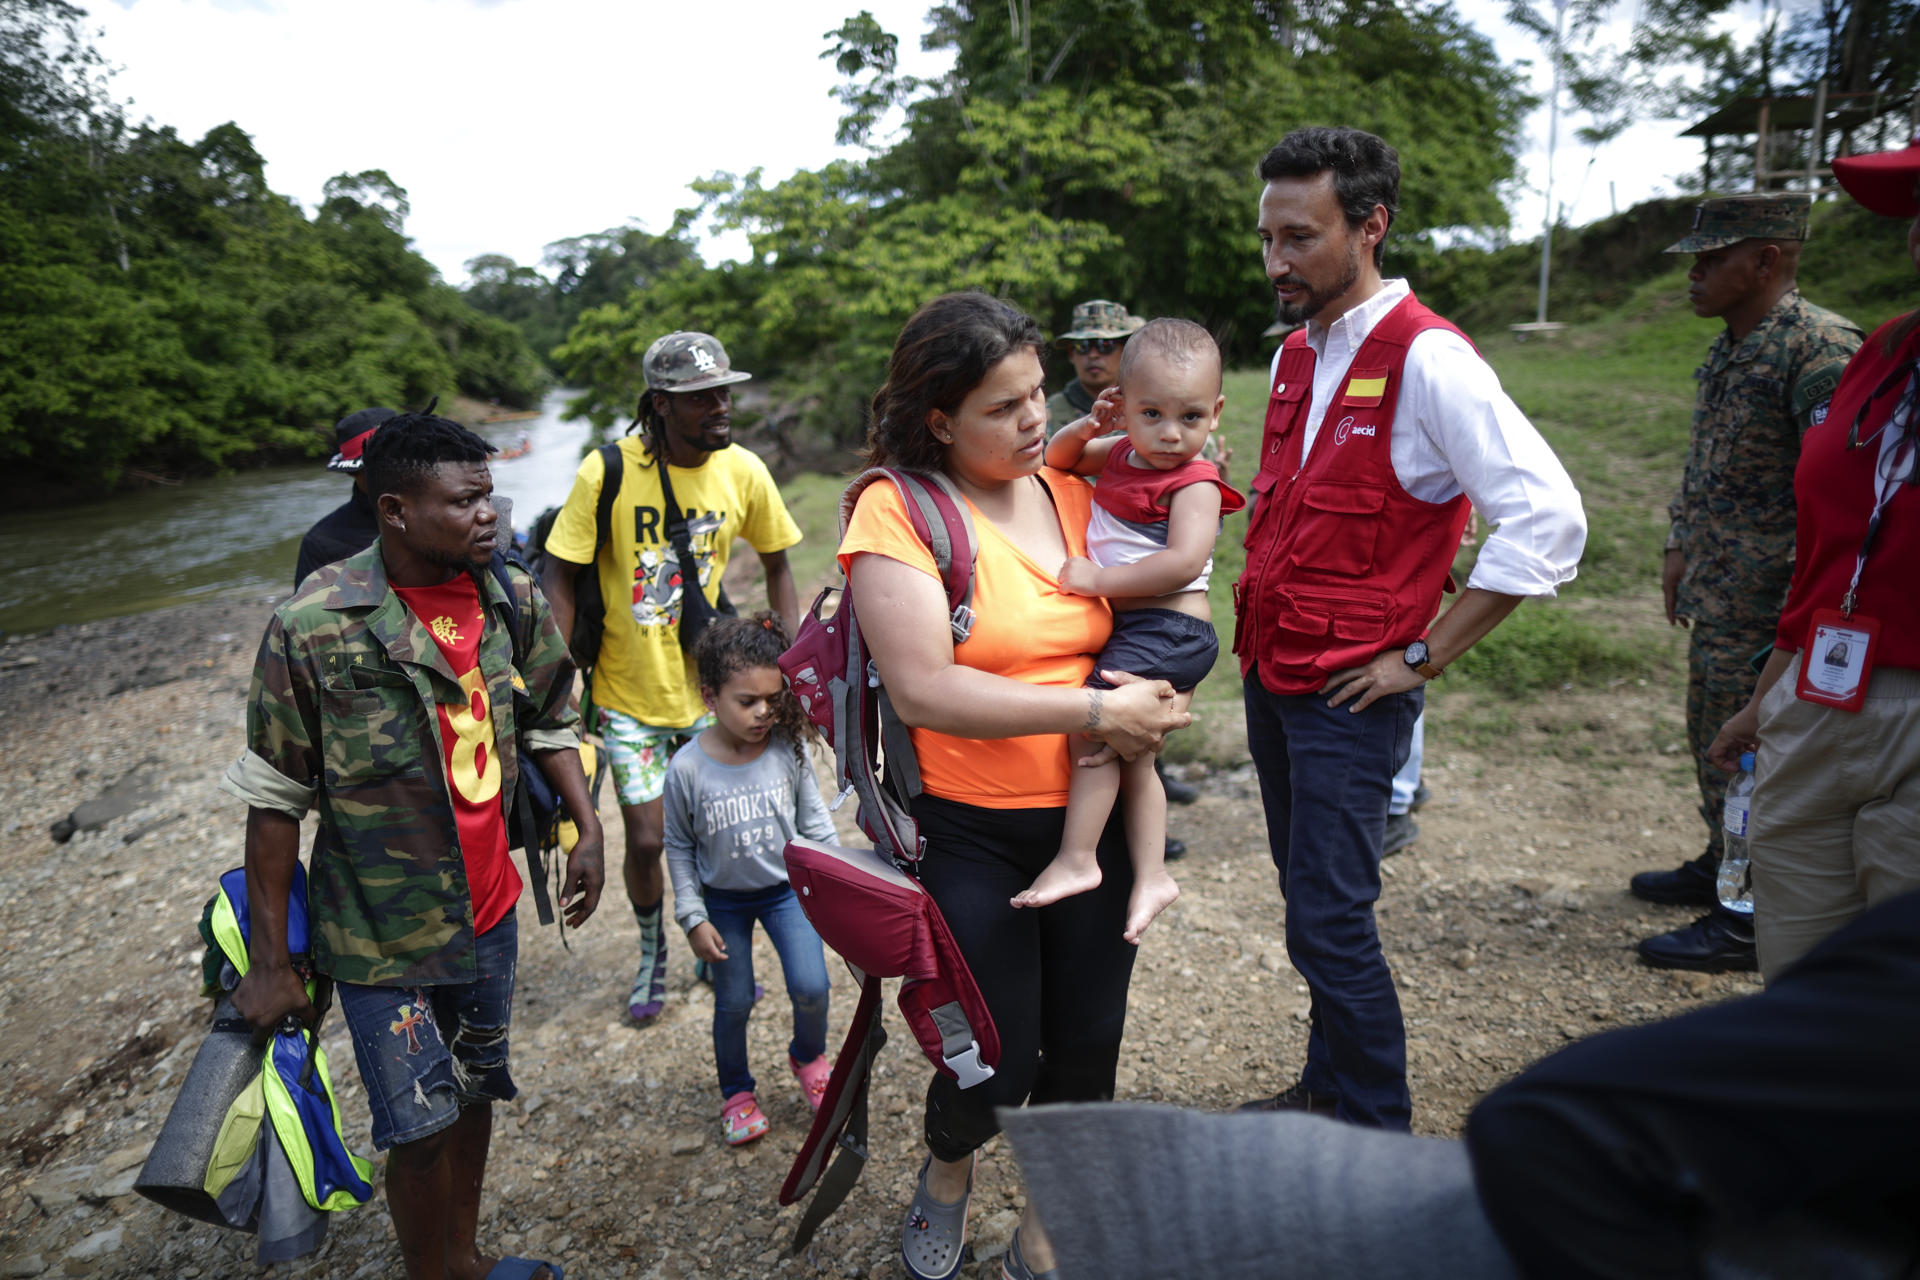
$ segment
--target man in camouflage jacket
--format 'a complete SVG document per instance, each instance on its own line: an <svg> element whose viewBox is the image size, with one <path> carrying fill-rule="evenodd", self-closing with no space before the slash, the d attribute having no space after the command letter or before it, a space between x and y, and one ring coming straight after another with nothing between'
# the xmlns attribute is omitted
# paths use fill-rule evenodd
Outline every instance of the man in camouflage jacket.
<svg viewBox="0 0 1920 1280"><path fill-rule="evenodd" d="M1696 314L1726 321L1696 374L1698 390L1683 481L1669 508L1671 525L1661 580L1669 624L1691 627L1686 721L1709 841L1702 855L1674 871L1642 872L1631 879L1632 892L1649 901L1710 906L1709 913L1684 928L1643 940L1639 953L1650 966L1714 972L1755 969L1751 918L1719 906L1714 883L1723 846L1722 811L1728 776L1709 762L1705 753L1720 725L1748 702L1792 574L1795 531L1794 474L1803 433L1822 419L1842 371L1863 338L1858 326L1805 300L1796 289L1798 258L1807 235L1809 199L1804 194L1766 193L1708 200L1697 208L1693 231L1666 251L1695 255L1688 295Z"/></svg>
<svg viewBox="0 0 1920 1280"><path fill-rule="evenodd" d="M519 882L506 852L522 747L580 820L560 899L571 924L592 913L603 883L602 836L581 769L567 648L529 574L509 568L510 596L489 571L497 535L485 441L446 419L404 413L381 427L366 449L366 474L382 530L367 550L315 571L272 616L257 659L249 695L248 746L221 784L249 805L246 857L251 923L248 972L232 995L236 1009L258 1029L316 1016L288 957L285 916L303 815L320 810L307 879L314 970L333 979L373 1109L375 1145L389 1147L388 1198L409 1277L485 1274L494 1262L479 1255L474 1239L493 1103L516 1096L506 1059ZM415 611L444 591L462 602L439 616ZM484 903L492 919L476 932L476 914Z"/></svg>

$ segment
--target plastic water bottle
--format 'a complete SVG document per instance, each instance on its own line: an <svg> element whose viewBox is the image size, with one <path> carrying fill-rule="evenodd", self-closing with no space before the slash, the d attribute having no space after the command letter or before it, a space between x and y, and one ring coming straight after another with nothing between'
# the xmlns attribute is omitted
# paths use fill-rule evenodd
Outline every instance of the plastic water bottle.
<svg viewBox="0 0 1920 1280"><path fill-rule="evenodd" d="M1723 853L1719 865L1717 886L1719 902L1728 910L1750 916L1754 910L1751 883L1750 860L1747 836L1751 798L1754 787L1754 753L1745 751L1740 758L1740 770L1726 790L1723 814Z"/></svg>

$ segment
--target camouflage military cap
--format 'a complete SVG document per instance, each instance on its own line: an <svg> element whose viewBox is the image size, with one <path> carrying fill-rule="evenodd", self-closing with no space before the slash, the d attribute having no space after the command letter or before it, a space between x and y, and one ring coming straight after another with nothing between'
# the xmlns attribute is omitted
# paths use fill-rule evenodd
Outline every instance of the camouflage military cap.
<svg viewBox="0 0 1920 1280"><path fill-rule="evenodd" d="M1122 304L1102 299L1096 299L1080 303L1073 309L1071 328L1057 337L1055 343L1064 343L1072 340L1125 338L1142 328L1147 320L1131 314Z"/></svg>
<svg viewBox="0 0 1920 1280"><path fill-rule="evenodd" d="M1807 240L1810 196L1804 193L1773 192L1708 199L1696 207L1691 233L1667 248L1666 253L1698 253L1723 248L1749 238L1801 241Z"/></svg>
<svg viewBox="0 0 1920 1280"><path fill-rule="evenodd" d="M643 355L642 370L649 389L670 392L690 392L750 380L751 374L731 369L729 357L721 343L711 335L688 331L675 331L655 341Z"/></svg>

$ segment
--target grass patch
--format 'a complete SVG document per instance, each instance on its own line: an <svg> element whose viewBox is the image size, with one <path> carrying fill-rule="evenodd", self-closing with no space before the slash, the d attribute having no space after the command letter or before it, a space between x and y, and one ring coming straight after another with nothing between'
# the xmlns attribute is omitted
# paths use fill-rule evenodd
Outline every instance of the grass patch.
<svg viewBox="0 0 1920 1280"><path fill-rule="evenodd" d="M1448 676L1459 676L1461 685L1475 685L1510 697L1575 686L1605 686L1608 682L1658 673L1662 655L1641 637L1618 635L1570 609L1528 601L1450 667Z"/></svg>
<svg viewBox="0 0 1920 1280"><path fill-rule="evenodd" d="M802 612L808 608L821 586L840 580L835 555L838 539L838 503L851 476L807 472L796 474L780 484L781 498L803 533L803 541L789 550L788 555L799 591Z"/></svg>

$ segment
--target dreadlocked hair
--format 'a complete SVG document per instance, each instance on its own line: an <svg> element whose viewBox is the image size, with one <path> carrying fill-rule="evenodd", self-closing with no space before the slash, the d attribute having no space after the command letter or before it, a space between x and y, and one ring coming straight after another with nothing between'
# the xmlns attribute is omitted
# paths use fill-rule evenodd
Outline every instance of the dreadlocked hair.
<svg viewBox="0 0 1920 1280"><path fill-rule="evenodd" d="M634 423L627 429L627 434L633 434L636 429L641 430L647 451L653 460L667 459L669 451L666 422L655 402L655 391L649 387L641 393Z"/></svg>
<svg viewBox="0 0 1920 1280"><path fill-rule="evenodd" d="M382 424L368 441L364 451L362 470L370 497L417 492L429 472L442 463L483 463L496 450L487 441L458 423L430 412L401 413Z"/></svg>
<svg viewBox="0 0 1920 1280"><path fill-rule="evenodd" d="M742 670L759 667L778 667L779 658L791 644L791 638L778 616L767 610L747 616L721 616L710 621L695 643L693 656L701 688L717 695L728 679ZM791 689L785 689L774 699L773 714L776 729L786 736L800 765L806 765L805 745L814 735L812 724Z"/></svg>

